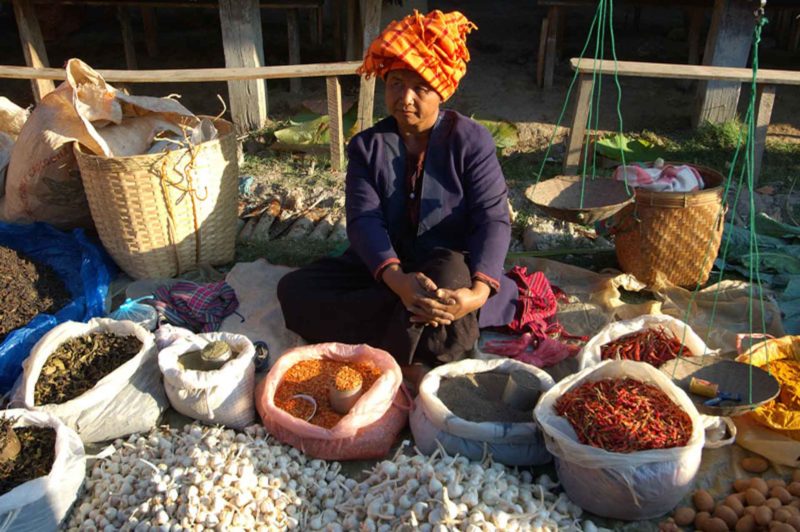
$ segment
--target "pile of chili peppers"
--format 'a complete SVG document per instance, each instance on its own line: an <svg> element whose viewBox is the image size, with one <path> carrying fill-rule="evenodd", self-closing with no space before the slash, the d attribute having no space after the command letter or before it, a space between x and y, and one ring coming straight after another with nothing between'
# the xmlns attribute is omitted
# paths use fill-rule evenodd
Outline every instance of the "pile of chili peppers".
<svg viewBox="0 0 800 532"><path fill-rule="evenodd" d="M619 379L608 379L583 383L561 396L555 404L556 413L569 421L581 443L613 452L621 453L686 446L692 434L692 421L688 414L676 404L658 387L629 378Z"/></svg>
<svg viewBox="0 0 800 532"><path fill-rule="evenodd" d="M343 416L333 410L329 400L329 391L335 384L336 377L343 368L349 368L356 371L362 379L362 390L366 393L381 375L381 371L372 362L347 363L338 361L313 359L301 361L294 365L286 372L278 386L274 398L275 405L297 418L305 420L314 408L308 402L295 396L299 394L308 395L314 398L317 404L316 412L309 422L315 425L329 429L336 425Z"/></svg>
<svg viewBox="0 0 800 532"><path fill-rule="evenodd" d="M601 360L622 359L646 362L656 367L660 367L664 363L677 357L679 353L683 356L691 356L691 352L686 348L681 352L681 341L662 327L649 328L622 336L601 346Z"/></svg>

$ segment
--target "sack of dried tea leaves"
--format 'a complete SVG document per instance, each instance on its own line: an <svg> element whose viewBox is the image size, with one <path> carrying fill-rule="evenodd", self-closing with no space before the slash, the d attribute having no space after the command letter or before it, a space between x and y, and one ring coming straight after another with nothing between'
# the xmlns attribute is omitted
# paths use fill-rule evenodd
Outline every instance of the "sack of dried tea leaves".
<svg viewBox="0 0 800 532"><path fill-rule="evenodd" d="M4 530L56 530L74 502L84 481L86 465L83 444L75 432L60 421L57 417L45 412L37 412L21 409L0 410L0 417L15 419L15 429L26 427L52 428L55 432L55 439L52 466L47 474L24 482L4 493L0 494L0 527Z"/></svg>
<svg viewBox="0 0 800 532"><path fill-rule="evenodd" d="M96 318L86 323L66 322L54 328L37 343L23 364L23 373L12 398L12 404L21 405L29 409L45 411L54 414L78 433L85 444L118 438L137 432L145 432L155 427L162 413L169 405L161 380L153 334L131 321L117 321L105 318ZM103 376L97 373L99 354L90 364L92 345L103 341L100 337L111 338L118 342L124 337L134 337L140 345L136 346L115 344L110 353L128 352L131 356L125 361L119 358L120 365ZM61 346L70 343L72 354L62 356ZM64 400L48 400L60 394L67 396ZM62 386L58 391L50 384L56 381ZM60 379L42 379L60 373ZM83 390L76 396L69 397L77 390ZM73 361L65 364L63 360Z"/></svg>
<svg viewBox="0 0 800 532"><path fill-rule="evenodd" d="M255 384L255 349L252 343L246 336L228 333L207 333L192 336L179 340L158 353L158 363L164 378L164 386L170 402L174 409L183 414L198 420L240 429L252 424L255 420L254 388ZM195 356L205 347L214 342L224 342L230 350L229 358L219 365L198 366L205 361Z"/></svg>

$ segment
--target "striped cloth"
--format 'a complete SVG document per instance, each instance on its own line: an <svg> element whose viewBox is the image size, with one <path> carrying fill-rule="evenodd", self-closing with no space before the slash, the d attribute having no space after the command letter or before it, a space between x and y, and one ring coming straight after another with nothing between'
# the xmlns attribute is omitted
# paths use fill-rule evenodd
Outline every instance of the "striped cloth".
<svg viewBox="0 0 800 532"><path fill-rule="evenodd" d="M370 45L358 73L368 76L377 75L383 79L390 70L407 69L416 71L441 97L444 102L454 93L460 80L466 74L466 63L471 59L466 44L466 35L478 27L457 10L446 14L439 10L435 10L424 16L415 10L413 14L406 17L399 21L393 21Z"/></svg>
<svg viewBox="0 0 800 532"><path fill-rule="evenodd" d="M210 332L217 331L225 317L235 312L239 304L234 289L224 281L215 282L201 285L193 282L182 281L169 286L164 286L157 289L154 293L155 299L147 302L156 308L163 319L172 324L190 329L194 332Z"/></svg>

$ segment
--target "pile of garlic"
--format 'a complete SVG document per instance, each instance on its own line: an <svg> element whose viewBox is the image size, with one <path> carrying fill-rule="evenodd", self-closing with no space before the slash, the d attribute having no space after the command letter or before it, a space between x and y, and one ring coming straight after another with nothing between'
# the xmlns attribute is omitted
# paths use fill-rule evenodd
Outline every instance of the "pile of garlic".
<svg viewBox="0 0 800 532"><path fill-rule="evenodd" d="M139 532L155 530L242 530L307 529L307 521L319 513L326 522L336 519L337 513L330 508L356 486L356 482L339 474L340 463L309 459L298 450L283 445L268 436L262 426L252 426L241 432L194 424L181 431L174 429L156 430L145 436L132 436L126 441L116 440L114 454L105 459L96 461L86 480L84 498L74 508L67 529L84 531L101 530L130 530Z"/></svg>
<svg viewBox="0 0 800 532"><path fill-rule="evenodd" d="M550 491L556 485L545 475L534 481L528 472L516 473L489 458L482 463L471 462L463 457L450 457L440 450L430 458L412 451L406 441L393 458L376 464L362 482L342 476L340 463L307 458L304 454L269 437L262 426L248 427L243 433L193 423L182 430L162 429L115 442L115 452L106 458L96 460L86 480L84 497L74 506L67 530L97 531L126 530L134 531L221 530L324 530L330 532L349 530L385 532L396 530L442 531L447 530L489 531L502 530L572 530L590 532L600 530L590 521L580 522L581 510L562 493L557 496Z"/></svg>
<svg viewBox="0 0 800 532"><path fill-rule="evenodd" d="M514 472L489 457L481 463L471 462L465 457L450 457L441 448L429 457L416 453L409 456L406 441L393 459L381 462L372 469L368 477L356 487L350 499L338 508L347 514L342 523L345 530L371 530L444 531L457 529L473 532L515 531L532 530L594 531L599 530L591 521L579 521L583 509L572 503L563 492L557 496L550 491L556 484L546 475L540 476L535 484L529 471Z"/></svg>

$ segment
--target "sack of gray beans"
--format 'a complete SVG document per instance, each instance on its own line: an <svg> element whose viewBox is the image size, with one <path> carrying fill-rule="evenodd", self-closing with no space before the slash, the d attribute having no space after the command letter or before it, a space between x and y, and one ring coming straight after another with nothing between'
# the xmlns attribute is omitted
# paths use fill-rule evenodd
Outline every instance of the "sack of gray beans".
<svg viewBox="0 0 800 532"><path fill-rule="evenodd" d="M410 426L417 446L424 454L432 454L440 444L450 455L458 454L473 460L480 460L488 453L498 462L511 466L539 465L551 461L551 456L545 447L542 433L533 416L533 409L538 395L554 386L554 380L542 369L511 359L482 360L468 359L439 366L427 374L421 382L415 407L410 418ZM533 385L529 391L524 388Z"/></svg>

